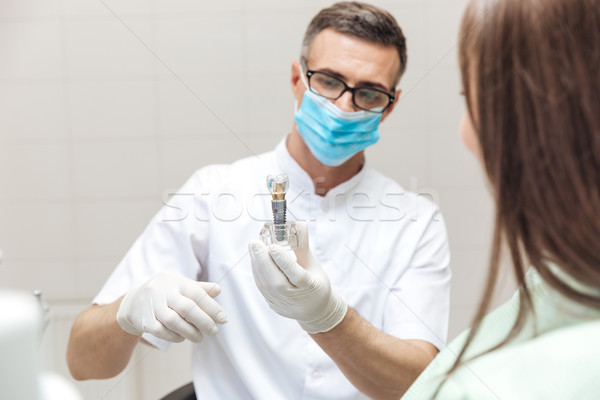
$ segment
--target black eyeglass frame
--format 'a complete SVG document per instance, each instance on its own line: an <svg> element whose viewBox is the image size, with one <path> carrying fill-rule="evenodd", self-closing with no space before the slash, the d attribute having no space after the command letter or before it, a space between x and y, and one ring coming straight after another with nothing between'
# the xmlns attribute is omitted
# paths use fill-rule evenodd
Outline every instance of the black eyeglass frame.
<svg viewBox="0 0 600 400"><path fill-rule="evenodd" d="M352 87L348 86L345 82L338 77L323 71L311 70L306 69L306 73L309 89L314 93L331 100L336 100L340 98L345 92L350 91L352 94L352 101L355 107L359 109L374 113L382 113L392 105L395 100L395 96L388 93L380 89L375 88L366 86L362 86ZM382 111L374 111L374 110L361 107L356 103L355 99L355 95L356 91L361 89L365 89L374 91L387 95L389 101L387 105L383 107ZM312 89L310 81L312 76L316 73L322 74L341 82L344 86L343 91L336 97L332 97L326 96ZM307 66L305 62L304 64L307 69Z"/></svg>

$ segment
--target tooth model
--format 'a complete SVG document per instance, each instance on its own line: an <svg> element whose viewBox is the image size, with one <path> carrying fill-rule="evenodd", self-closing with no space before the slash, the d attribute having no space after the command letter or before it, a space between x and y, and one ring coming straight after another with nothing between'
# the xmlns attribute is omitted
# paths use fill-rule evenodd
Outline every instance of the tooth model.
<svg viewBox="0 0 600 400"><path fill-rule="evenodd" d="M269 175L267 178L267 186L272 196L271 204L273 215L273 221L265 223L260 233L261 240L267 245L276 244L287 248L294 249L302 246L298 235L295 222L286 220L286 201L285 197L289 187L289 181L286 174L279 175Z"/></svg>

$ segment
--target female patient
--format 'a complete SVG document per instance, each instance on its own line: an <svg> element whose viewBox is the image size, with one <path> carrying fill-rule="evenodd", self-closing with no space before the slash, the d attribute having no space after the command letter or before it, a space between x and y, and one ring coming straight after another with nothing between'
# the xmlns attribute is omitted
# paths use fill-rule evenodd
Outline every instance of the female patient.
<svg viewBox="0 0 600 400"><path fill-rule="evenodd" d="M487 174L496 206L496 216L488 283L473 328L460 336L436 358L402 399L600 399L600 0L471 0L464 15L460 35L460 65L468 112L464 118L460 133L466 145L480 160ZM513 299L484 318L491 298L504 247L521 286Z"/></svg>

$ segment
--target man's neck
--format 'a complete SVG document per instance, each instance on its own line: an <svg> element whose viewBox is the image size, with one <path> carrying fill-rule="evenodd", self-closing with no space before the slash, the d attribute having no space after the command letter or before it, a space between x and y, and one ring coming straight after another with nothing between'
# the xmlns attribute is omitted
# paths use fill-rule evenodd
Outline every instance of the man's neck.
<svg viewBox="0 0 600 400"><path fill-rule="evenodd" d="M290 155L308 174L311 178L313 182L316 194L322 196L326 195L329 190L350 179L358 173L362 168L364 164L364 152L362 151L353 156L342 165L335 167L325 165L315 158L295 127L286 139L286 146Z"/></svg>

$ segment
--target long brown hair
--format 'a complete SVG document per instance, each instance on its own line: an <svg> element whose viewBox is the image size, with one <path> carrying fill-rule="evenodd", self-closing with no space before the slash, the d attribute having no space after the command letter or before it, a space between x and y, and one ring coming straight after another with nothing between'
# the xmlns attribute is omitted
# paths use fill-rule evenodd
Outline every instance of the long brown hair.
<svg viewBox="0 0 600 400"><path fill-rule="evenodd" d="M474 325L456 362L448 373L455 371L476 334L491 302L504 246L508 249L515 276L521 286L519 314L510 334L489 352L509 342L521 329L530 312L535 312L524 277L526 268L532 266L547 284L574 301L595 308L600 308L600 298L587 291L581 292L553 272L552 263L576 282L600 290L600 0L471 0L463 17L460 35L459 58L468 111L474 124L496 207L495 223L489 271L484 294L476 315Z"/></svg>

